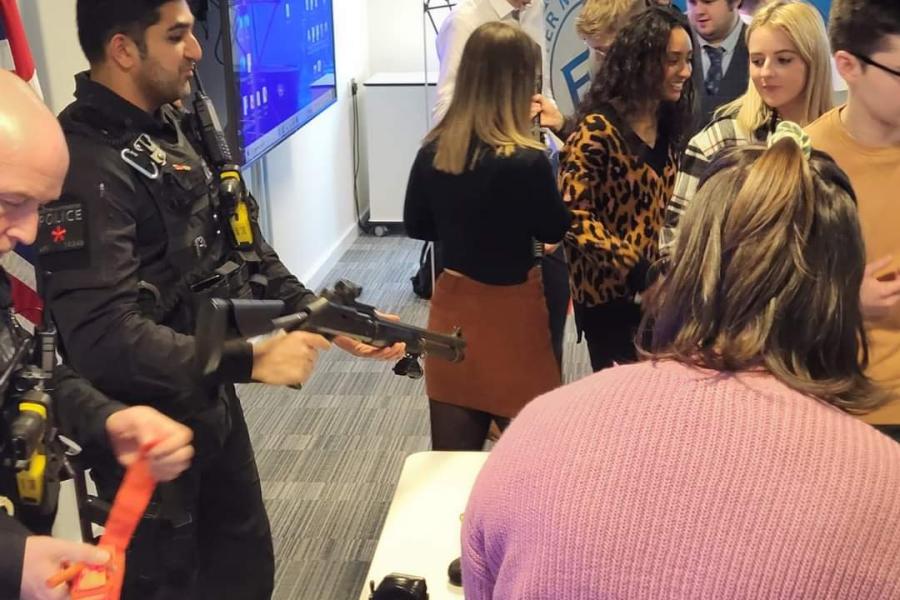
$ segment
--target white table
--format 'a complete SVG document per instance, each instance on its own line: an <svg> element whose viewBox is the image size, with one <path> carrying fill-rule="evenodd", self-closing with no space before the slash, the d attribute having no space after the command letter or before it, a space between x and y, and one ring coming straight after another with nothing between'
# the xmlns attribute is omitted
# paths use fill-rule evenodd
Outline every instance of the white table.
<svg viewBox="0 0 900 600"><path fill-rule="evenodd" d="M447 576L447 568L450 562L460 556L460 543L461 515L465 508L470 491L481 468L488 456L488 452L424 452L410 455L406 460L359 600L368 600L370 592L369 581L374 580L376 585L387 575L393 572L424 577L427 583L430 600L465 598L461 588L450 586Z"/></svg>

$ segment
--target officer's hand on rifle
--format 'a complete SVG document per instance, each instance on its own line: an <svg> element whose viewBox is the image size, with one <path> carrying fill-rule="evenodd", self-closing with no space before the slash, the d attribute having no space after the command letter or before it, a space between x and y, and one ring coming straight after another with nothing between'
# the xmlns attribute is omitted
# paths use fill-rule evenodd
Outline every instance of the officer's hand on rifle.
<svg viewBox="0 0 900 600"><path fill-rule="evenodd" d="M382 348L376 347L345 336L337 336L334 340L334 344L341 349L355 356L363 358L368 358L378 360L395 361L403 358L406 352L406 345L403 343L396 343L391 346ZM400 320L399 315L387 314L376 311L376 314L380 317L387 320L399 322Z"/></svg>
<svg viewBox="0 0 900 600"><path fill-rule="evenodd" d="M193 433L189 428L177 422L148 406L134 406L115 412L107 418L106 429L116 458L125 468L137 459L141 450L145 448L152 475L159 481L169 481L176 478L189 466L195 452L191 444Z"/></svg>
<svg viewBox="0 0 900 600"><path fill-rule="evenodd" d="M58 572L71 564L81 562L91 565L102 565L107 563L110 557L108 553L92 545L51 538L44 536L30 536L26 538L20 593L21 600L65 600L70 598L68 586L63 583L51 589L47 587L47 580Z"/></svg>
<svg viewBox="0 0 900 600"><path fill-rule="evenodd" d="M295 331L290 333L282 332L253 344L253 356L252 379L259 382L275 385L293 385L305 383L312 374L319 352L330 348L330 344L323 336L301 331Z"/></svg>

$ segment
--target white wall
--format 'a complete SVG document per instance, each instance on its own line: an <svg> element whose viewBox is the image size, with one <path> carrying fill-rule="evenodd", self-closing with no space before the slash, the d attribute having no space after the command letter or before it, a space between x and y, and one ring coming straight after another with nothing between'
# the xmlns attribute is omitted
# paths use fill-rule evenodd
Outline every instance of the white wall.
<svg viewBox="0 0 900 600"><path fill-rule="evenodd" d="M88 64L82 53L78 44L75 22L75 0L18 0L19 7L29 40L45 99L54 113L58 113L73 100L75 74L88 68Z"/></svg>
<svg viewBox="0 0 900 600"><path fill-rule="evenodd" d="M332 106L275 149L265 158L266 192L271 219L273 244L285 264L306 283L317 287L323 283L321 278L356 237L357 231L353 196L351 79L363 80L369 75L367 11L368 0L334 0L338 102Z"/></svg>
<svg viewBox="0 0 900 600"><path fill-rule="evenodd" d="M428 41L423 40L423 0L368 0L368 19L370 68L372 73L383 72L400 72L423 71L423 41L428 49L428 71L436 71L438 63L435 48L435 33L429 20L424 23ZM445 7L431 12L438 26L449 12ZM440 2L433 0L432 5L437 6Z"/></svg>

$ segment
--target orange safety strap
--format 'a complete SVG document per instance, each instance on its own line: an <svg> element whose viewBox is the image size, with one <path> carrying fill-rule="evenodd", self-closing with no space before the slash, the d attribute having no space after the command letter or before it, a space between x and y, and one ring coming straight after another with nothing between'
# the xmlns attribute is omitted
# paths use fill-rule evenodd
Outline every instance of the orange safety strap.
<svg viewBox="0 0 900 600"><path fill-rule="evenodd" d="M72 600L119 600L122 592L125 570L125 553L131 539L152 497L156 484L144 454L150 447L142 449L140 458L129 466L114 500L99 546L110 553L111 559L106 565L94 566L79 564L59 573L47 582L48 587L54 587L65 581L73 580L70 592Z"/></svg>
<svg viewBox="0 0 900 600"><path fill-rule="evenodd" d="M151 474L147 460L142 456L127 469L122 483L117 493L108 518L105 524L105 530L100 542L102 546L112 547L118 550L125 551L139 523L143 516L152 497L156 484Z"/></svg>

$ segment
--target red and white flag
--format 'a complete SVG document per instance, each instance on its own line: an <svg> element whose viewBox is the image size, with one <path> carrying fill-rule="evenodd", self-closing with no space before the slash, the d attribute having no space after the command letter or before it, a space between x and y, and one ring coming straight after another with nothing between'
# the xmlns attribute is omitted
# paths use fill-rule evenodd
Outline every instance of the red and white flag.
<svg viewBox="0 0 900 600"><path fill-rule="evenodd" d="M43 97L34 62L19 11L15 0L0 0L0 68L13 71L20 77L31 85L39 96ZM37 292L35 272L36 254L33 247L19 245L16 249L0 258L0 263L6 271L12 284L13 303L17 312L34 325L38 325L42 319L43 304Z"/></svg>

